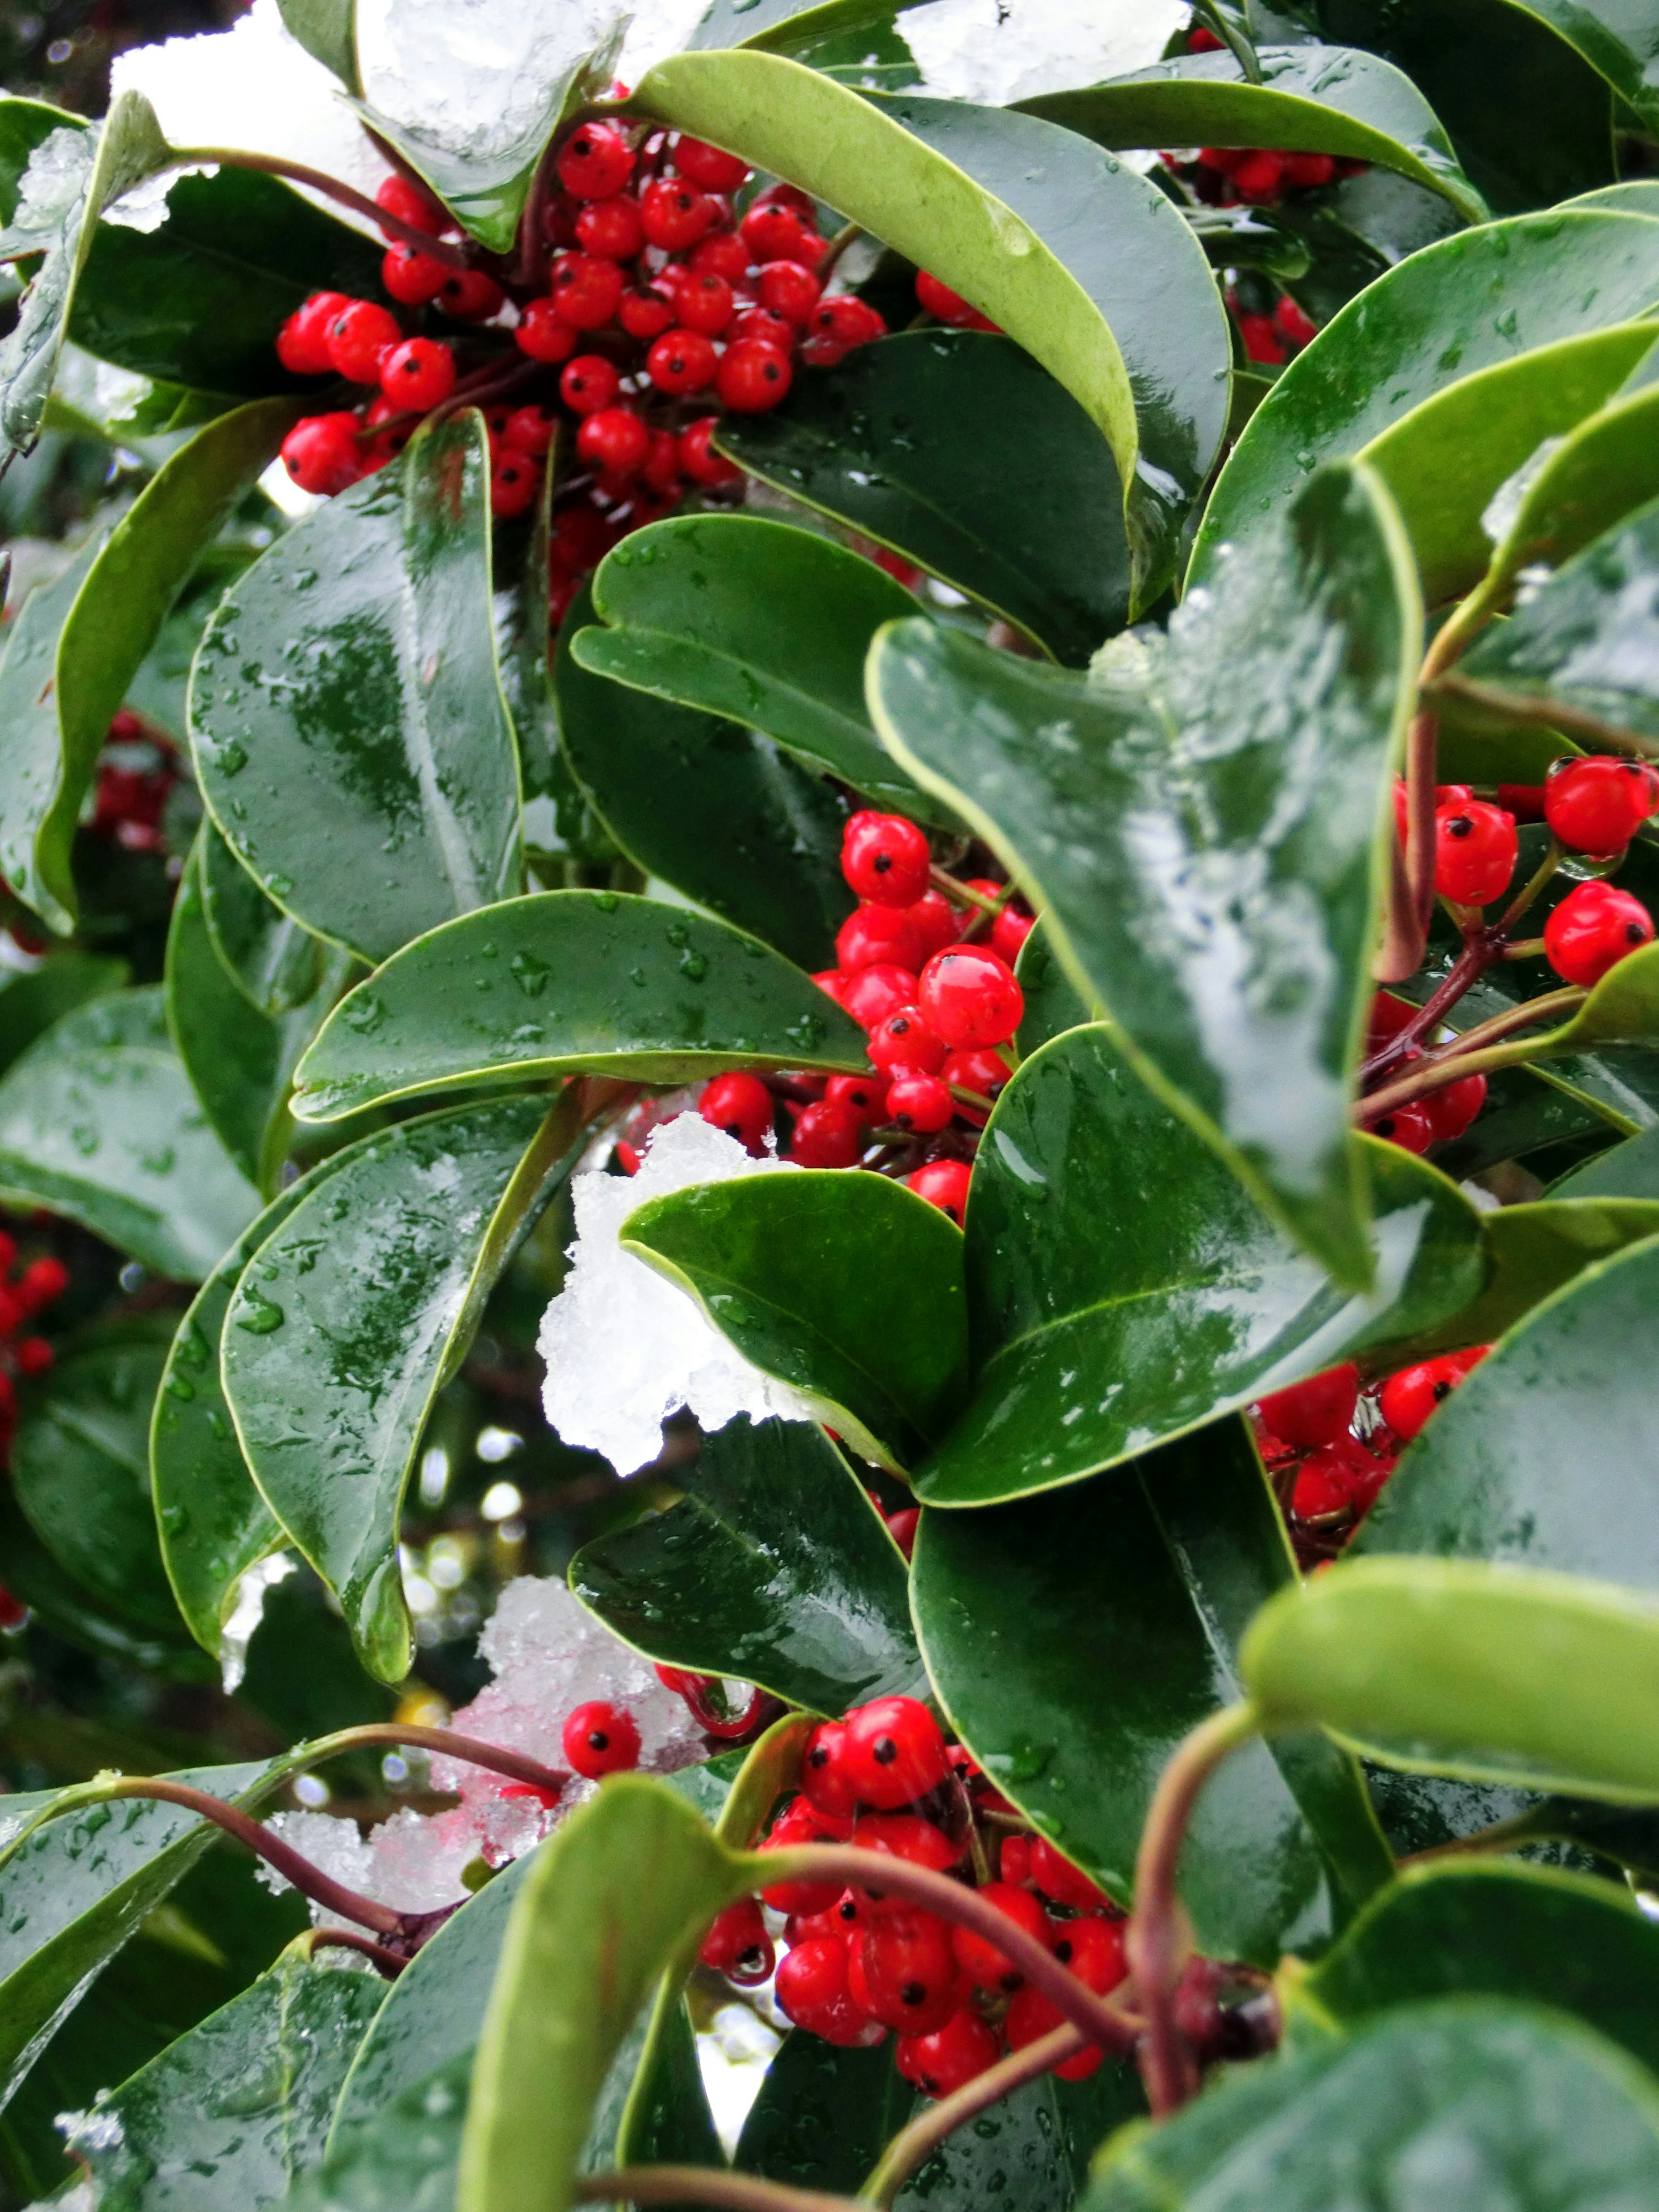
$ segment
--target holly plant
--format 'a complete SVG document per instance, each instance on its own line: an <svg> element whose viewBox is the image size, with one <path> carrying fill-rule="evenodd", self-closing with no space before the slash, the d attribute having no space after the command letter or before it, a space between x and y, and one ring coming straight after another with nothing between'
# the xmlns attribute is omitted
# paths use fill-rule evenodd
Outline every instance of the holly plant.
<svg viewBox="0 0 1659 2212"><path fill-rule="evenodd" d="M1659 1553L1651 1380L1659 1205L1659 0L1297 0L976 14L957 0L732 0L615 23L574 2L263 0L230 31L119 58L105 117L0 99L0 422L11 605L0 666L0 2166L5 2203L128 2212L565 2212L574 2203L966 2212L1618 2212L1659 2202Z"/></svg>

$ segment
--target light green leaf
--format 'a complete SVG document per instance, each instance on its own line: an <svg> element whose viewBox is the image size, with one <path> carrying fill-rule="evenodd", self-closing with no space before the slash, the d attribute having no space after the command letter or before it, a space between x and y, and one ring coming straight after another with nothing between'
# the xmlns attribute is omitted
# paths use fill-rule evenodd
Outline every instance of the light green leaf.
<svg viewBox="0 0 1659 2212"><path fill-rule="evenodd" d="M252 874L237 860L210 823L204 823L198 838L202 915L212 947L233 983L251 1006L270 1017L286 1013L313 999L323 984L325 948L311 933L268 899Z"/></svg>
<svg viewBox="0 0 1659 2212"><path fill-rule="evenodd" d="M360 93L356 52L356 0L277 0L283 21L292 37L339 80L349 92Z"/></svg>
<svg viewBox="0 0 1659 2212"><path fill-rule="evenodd" d="M41 854L42 836L58 809L64 768L56 688L57 654L63 628L100 547L93 538L76 554L60 576L32 590L10 626L0 671L0 875L18 896L53 927L65 932L73 926L74 889L68 866L69 844L83 792L77 788L56 854ZM45 858L54 879L49 884L38 863Z"/></svg>

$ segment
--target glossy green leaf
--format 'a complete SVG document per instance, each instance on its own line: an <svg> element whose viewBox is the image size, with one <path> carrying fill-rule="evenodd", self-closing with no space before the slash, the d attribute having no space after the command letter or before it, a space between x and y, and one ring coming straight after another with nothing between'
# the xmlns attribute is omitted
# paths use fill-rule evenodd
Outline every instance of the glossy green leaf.
<svg viewBox="0 0 1659 2212"><path fill-rule="evenodd" d="M182 1637L144 1632L125 1617L108 1612L64 1569L38 1538L20 1510L9 1484L0 1485L0 1554L6 1561L6 1586L52 1632L79 1649L124 1665L210 1683L215 1677L209 1664Z"/></svg>
<svg viewBox="0 0 1659 2212"><path fill-rule="evenodd" d="M1346 2038L1247 2068L1236 2068L1162 2128L1121 2135L1105 2151L1079 2212L1218 2212L1272 2203L1275 2212L1326 2212L1362 2202L1480 2206L1483 2212L1592 2212L1643 2203L1659 2185L1659 2098L1650 2074L1604 2038L1556 2013L1492 1999L1454 1999L1392 2008Z"/></svg>
<svg viewBox="0 0 1659 2212"><path fill-rule="evenodd" d="M1543 1550L1514 1544L1497 1559L1382 1556L1374 1543L1368 1556L1352 1557L1270 1601L1248 1632L1239 1656L1244 1684L1270 1728L1320 1726L1386 1764L1625 1802L1659 1801L1659 1741L1651 1686L1659 1672L1659 1607L1647 1591L1522 1564Z"/></svg>
<svg viewBox="0 0 1659 2212"><path fill-rule="evenodd" d="M70 2146L86 2161L99 2205L109 2212L220 2212L228 2200L253 2210L276 2203L319 2159L332 2106L353 2052L386 1995L386 1985L374 1972L307 1963L291 1953L240 1996L189 2033L102 2100L67 2132Z"/></svg>
<svg viewBox="0 0 1659 2212"><path fill-rule="evenodd" d="M39 434L76 287L84 270L94 224L102 208L147 178L169 166L173 158L147 100L131 90L118 94L97 131L68 119L38 143L21 180L17 201L0 239L0 250L9 256L41 252L45 258L22 301L15 326L0 343L0 434L14 449L30 449Z"/></svg>
<svg viewBox="0 0 1659 2212"><path fill-rule="evenodd" d="M548 1112L545 1100L523 1097L468 1106L398 1126L368 1140L268 1237L239 1283L226 1316L222 1340L223 1384L244 1453L266 1503L341 1602L365 1666L381 1680L396 1683L407 1673L414 1649L397 1556L402 1498L434 1397L462 1358L489 1291L570 1159L582 1125L569 1092Z"/></svg>
<svg viewBox="0 0 1659 2212"><path fill-rule="evenodd" d="M321 507L282 537L227 594L205 631L192 678L189 713L198 775L217 829L273 900L307 927L375 962L433 926L510 895L520 881L517 748L499 685L491 612L487 456L481 416L465 409L413 439L404 458Z"/></svg>
<svg viewBox="0 0 1659 2212"><path fill-rule="evenodd" d="M941 1212L885 1176L809 1172L700 1186L650 1201L629 1216L622 1231L626 1247L698 1299L711 1320L754 1364L806 1394L864 1456L899 1470L944 1432L961 1405L967 1382L968 1336L960 1232Z"/></svg>
<svg viewBox="0 0 1659 2212"><path fill-rule="evenodd" d="M80 549L60 575L31 592L11 624L0 667L0 872L10 888L53 927L66 931L72 926L75 894L68 867L68 845L82 793L77 787L56 854L40 854L42 834L52 818L64 765L55 684L58 647L64 624L100 548L94 538ZM39 862L45 858L55 881L43 878Z"/></svg>
<svg viewBox="0 0 1659 2212"><path fill-rule="evenodd" d="M827 32L871 27L892 15L890 0L712 0L686 44L694 52L754 46L767 51L790 52L821 40Z"/></svg>
<svg viewBox="0 0 1659 2212"><path fill-rule="evenodd" d="M688 1495L662 1515L586 1544L571 1564L574 1591L615 1633L655 1660L712 1674L748 1680L793 1703L832 1717L875 1696L915 1691L922 1672L909 1620L908 1577L903 1561L839 1453L816 1429L800 1424L740 1419L706 1440L700 1459L683 1480Z"/></svg>
<svg viewBox="0 0 1659 2212"><path fill-rule="evenodd" d="M758 942L720 923L654 901L607 891L534 894L435 931L388 963L340 1005L301 1064L294 1110L304 1120L335 1120L370 1103L469 1083L537 1080L580 1069L666 1084L745 1065L860 1072L866 1066L863 1032L801 973Z"/></svg>
<svg viewBox="0 0 1659 2212"><path fill-rule="evenodd" d="M590 2116L614 2055L665 1966L726 1903L745 1892L752 1877L747 1865L724 1849L690 1807L661 1783L630 1775L611 1778L595 1799L565 1822L538 1856L515 1904L478 2053L463 2148L456 2212L566 2212Z"/></svg>
<svg viewBox="0 0 1659 2212"><path fill-rule="evenodd" d="M1659 300L1659 228L1644 216L1586 210L1517 217L1443 239L1390 270L1340 313L1283 373L1229 458L1211 499L1188 570L1188 586L1212 580L1224 547L1255 541L1316 465L1361 453L1414 408L1463 379L1543 346L1639 317Z"/></svg>
<svg viewBox="0 0 1659 2212"><path fill-rule="evenodd" d="M1569 1172L1550 1188L1551 1200L1659 1200L1659 1131L1644 1131Z"/></svg>
<svg viewBox="0 0 1659 2212"><path fill-rule="evenodd" d="M1503 1561L1659 1590L1659 1525L1650 1510L1651 1424L1645 1346L1659 1281L1659 1243L1650 1239L1587 1267L1533 1310L1437 1413L1411 1446L1355 1544L1363 1554L1424 1553ZM1609 1201L1577 1201L1597 1211L1612 1211Z"/></svg>
<svg viewBox="0 0 1659 2212"><path fill-rule="evenodd" d="M886 2143L910 2118L915 2094L896 2072L890 2040L872 2048L837 2047L804 2029L789 2032L772 2060L744 2124L732 2160L737 2169L788 2185L852 2193L873 2167Z"/></svg>
<svg viewBox="0 0 1659 2212"><path fill-rule="evenodd" d="M1131 583L1121 492L1110 453L1076 399L1012 342L979 332L929 330L857 349L833 371L799 379L785 406L767 415L722 418L718 444L749 472L917 563L1021 629L1058 660L1076 666L1127 621ZM1018 422L1020 467L1007 467L1007 426Z"/></svg>
<svg viewBox="0 0 1659 2212"><path fill-rule="evenodd" d="M953 1725L993 1779L1054 1842L1127 1906L1133 1894L1134 1859L1152 1792L1167 1759L1189 1729L1237 1698L1237 1645L1256 1608L1296 1577L1282 1522L1242 1422L1225 1422L1077 1491L975 1514L924 1513L915 1554L914 1602L929 1673ZM1354 1763L1314 1735L1253 1746L1221 1768L1200 1801L1182 1850L1180 1891L1203 1951L1272 1965L1282 1948L1317 1948L1391 1872Z"/></svg>
<svg viewBox="0 0 1659 2212"><path fill-rule="evenodd" d="M577 632L569 650L580 669L762 730L814 768L848 783L883 805L937 820L937 807L891 763L871 726L862 677L870 641L882 624L915 611L915 599L872 562L813 532L751 515L702 514L671 520L634 533L605 558L593 580L594 605L606 627Z"/></svg>
<svg viewBox="0 0 1659 2212"><path fill-rule="evenodd" d="M11 1453L12 1484L24 1514L54 1558L101 1606L145 1634L176 1638L179 1620L161 1557L149 1483L147 1443L152 1409L167 1350L166 1322L118 1324L81 1340L27 1393Z"/></svg>
<svg viewBox="0 0 1659 2212"><path fill-rule="evenodd" d="M286 2212L454 2212L459 2154L472 2069L471 2051L399 2094L374 2124L331 2152L323 2166L301 2184L287 2202Z"/></svg>
<svg viewBox="0 0 1659 2212"><path fill-rule="evenodd" d="M159 986L94 1000L69 1014L30 1047L0 1080L0 1187L18 1204L43 1206L88 1227L160 1274L201 1281L258 1209L258 1196L210 1128L167 1032Z"/></svg>
<svg viewBox="0 0 1659 2212"><path fill-rule="evenodd" d="M166 989L168 1027L187 1075L213 1128L247 1179L268 1192L288 1149L293 1125L287 1106L294 1068L323 1021L345 977L349 957L328 947L328 975L308 1003L276 1018L258 1011L235 984L216 951L208 928L203 887L203 856L199 842L187 863L173 908L167 944Z"/></svg>
<svg viewBox="0 0 1659 2212"><path fill-rule="evenodd" d="M1040 917L1021 948L1015 969L1024 999L1024 1018L1016 1041L1020 1058L1029 1058L1043 1044L1067 1030L1100 1018L1102 1010L1085 1002L1056 951L1046 922Z"/></svg>
<svg viewBox="0 0 1659 2212"><path fill-rule="evenodd" d="M1659 1970L1659 1932L1632 1899L1606 1882L1540 1869L1469 1861L1409 1869L1370 1903L1335 1946L1288 1995L1291 2012L1345 2028L1391 2006L1461 1995L1501 1996L1551 2005L1575 2014L1651 2069L1659 2063L1659 2038L1650 1996Z"/></svg>
<svg viewBox="0 0 1659 2212"><path fill-rule="evenodd" d="M323 983L325 949L311 933L268 899L252 874L240 863L209 822L199 833L198 867L203 920L213 950L234 984L251 1006L267 1017L284 1014L313 999Z"/></svg>
<svg viewBox="0 0 1659 2212"><path fill-rule="evenodd" d="M1659 22L1644 0L1524 0L1527 10L1546 22L1607 81L1619 99L1633 109L1650 133L1659 129Z"/></svg>
<svg viewBox="0 0 1659 2212"><path fill-rule="evenodd" d="M7 95L0 98L0 222L9 228L16 210L21 184L34 150L58 129L85 130L84 118L43 101Z"/></svg>
<svg viewBox="0 0 1659 2212"><path fill-rule="evenodd" d="M362 91L357 75L355 29L356 0L279 0L279 9L286 29L302 47L337 76L349 92Z"/></svg>
<svg viewBox="0 0 1659 2212"><path fill-rule="evenodd" d="M1069 132L1012 112L900 95L875 104L794 62L754 52L680 55L654 68L636 91L635 106L739 152L769 172L789 178L960 291L1049 370L1103 429L1119 469L1141 602L1157 594L1174 555L1174 535L1211 465L1225 427L1229 349L1219 304L1202 252L1169 202L1140 177Z"/></svg>
<svg viewBox="0 0 1659 2212"><path fill-rule="evenodd" d="M1122 1026L1137 1066L1343 1283L1367 1281L1365 1172L1347 1120L1370 988L1389 772L1412 698L1420 626L1409 554L1387 495L1369 471L1343 467L1318 475L1263 541L1218 570L1211 590L1189 595L1164 641L1137 633L1109 649L1085 682L919 620L890 628L878 639L868 672L872 704L889 747L970 817L1045 910L1061 959Z"/></svg>
<svg viewBox="0 0 1659 2212"><path fill-rule="evenodd" d="M810 972L834 963L834 935L855 903L839 868L845 810L828 786L763 735L731 720L592 675L575 659L570 646L593 610L585 592L562 629L556 662L559 739L566 763L613 837L637 866L724 919L763 939Z"/></svg>
<svg viewBox="0 0 1659 2212"><path fill-rule="evenodd" d="M1329 154L1389 168L1447 198L1468 222L1486 220L1486 204L1465 177L1435 112L1407 76L1372 54L1312 43L1257 48L1261 82L1250 84L1231 52L1191 52L1086 88L1043 94L1020 106L1109 148L1129 149L1203 145L1272 148Z"/></svg>
<svg viewBox="0 0 1659 2212"><path fill-rule="evenodd" d="M1267 1219L1204 1144L1139 1081L1105 1027L1063 1035L1026 1061L1001 1097L981 1143L967 1213L966 1267L975 1389L964 1413L915 1476L917 1495L933 1504L981 1505L1079 1480L1340 1360L1415 1337L1468 1306L1484 1282L1487 1263L1474 1208L1435 1170L1365 1139L1376 1187L1376 1287L1370 1294L1345 1294Z"/></svg>
<svg viewBox="0 0 1659 2212"><path fill-rule="evenodd" d="M128 964L121 959L69 951L56 952L32 970L11 975L0 985L0 1073L3 1073L38 1036L84 1002L119 990L131 980Z"/></svg>
<svg viewBox="0 0 1659 2212"><path fill-rule="evenodd" d="M223 1625L236 1605L240 1577L287 1539L252 1479L224 1394L218 1355L226 1314L241 1274L259 1249L303 1200L351 1160L370 1138L328 1158L280 1194L222 1257L179 1322L156 1390L149 1440L150 1480L163 1561L180 1613L202 1648L218 1658Z"/></svg>
<svg viewBox="0 0 1659 2212"><path fill-rule="evenodd" d="M276 329L313 289L332 289L353 296L377 297L382 244L336 219L280 179L242 168L222 167L214 174L180 176L167 191L165 220L151 232L104 222L94 233L85 276L76 291L69 321L72 341L102 360L173 386L246 398L307 388L282 368L272 345Z"/></svg>

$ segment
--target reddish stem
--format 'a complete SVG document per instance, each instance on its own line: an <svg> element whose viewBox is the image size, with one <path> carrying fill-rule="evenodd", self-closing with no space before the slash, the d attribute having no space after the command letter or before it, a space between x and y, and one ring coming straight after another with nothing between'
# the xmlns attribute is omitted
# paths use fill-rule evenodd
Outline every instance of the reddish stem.
<svg viewBox="0 0 1659 2212"><path fill-rule="evenodd" d="M465 248L397 217L364 194L319 170L276 156L228 148L203 147L175 149L179 162L243 168L275 175L317 191L374 222L379 228L434 259L462 270L471 265Z"/></svg>

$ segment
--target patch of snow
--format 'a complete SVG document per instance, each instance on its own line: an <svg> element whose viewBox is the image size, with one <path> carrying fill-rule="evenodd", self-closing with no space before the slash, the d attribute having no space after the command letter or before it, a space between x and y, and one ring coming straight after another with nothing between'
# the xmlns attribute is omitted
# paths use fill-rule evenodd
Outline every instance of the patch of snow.
<svg viewBox="0 0 1659 2212"><path fill-rule="evenodd" d="M1079 8L1074 0L927 0L899 15L898 29L917 61L929 94L996 105L1092 83L1150 65L1159 58L1169 40L1191 17L1188 0L1099 0L1093 7Z"/></svg>

